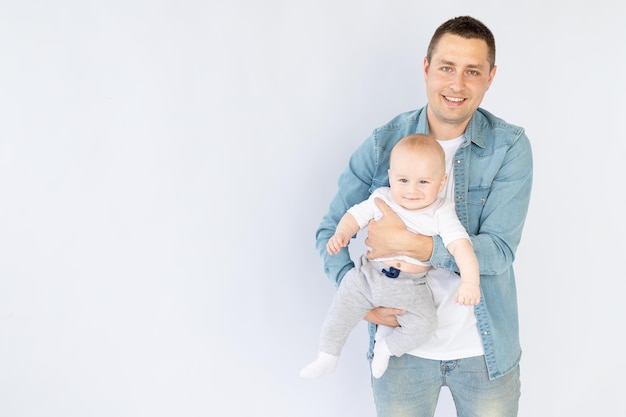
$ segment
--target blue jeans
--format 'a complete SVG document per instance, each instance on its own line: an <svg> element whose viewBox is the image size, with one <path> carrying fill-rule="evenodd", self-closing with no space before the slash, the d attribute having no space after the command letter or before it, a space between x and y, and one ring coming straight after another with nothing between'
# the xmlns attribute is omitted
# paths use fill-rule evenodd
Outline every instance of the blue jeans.
<svg viewBox="0 0 626 417"><path fill-rule="evenodd" d="M448 361L430 360L407 354L400 357L391 357L388 368L380 379L372 378L372 385L378 417L433 417L441 387L448 386L455 404L458 417L517 417L520 394L520 376L519 365L505 375L490 381L483 356Z"/></svg>

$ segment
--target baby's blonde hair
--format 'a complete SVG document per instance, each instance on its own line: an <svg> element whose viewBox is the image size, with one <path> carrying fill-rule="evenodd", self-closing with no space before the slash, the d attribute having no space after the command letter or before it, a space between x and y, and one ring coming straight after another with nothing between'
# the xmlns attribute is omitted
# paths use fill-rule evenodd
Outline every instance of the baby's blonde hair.
<svg viewBox="0 0 626 417"><path fill-rule="evenodd" d="M439 159L442 168L445 172L445 153L441 145L433 138L424 134L411 134L401 139L393 148L391 152L390 158L393 158L394 153L403 148L409 151L413 151L419 153L428 153Z"/></svg>

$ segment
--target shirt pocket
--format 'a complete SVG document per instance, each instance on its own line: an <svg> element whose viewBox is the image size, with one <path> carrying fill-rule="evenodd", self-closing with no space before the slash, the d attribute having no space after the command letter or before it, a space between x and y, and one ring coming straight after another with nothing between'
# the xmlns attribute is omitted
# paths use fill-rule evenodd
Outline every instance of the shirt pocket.
<svg viewBox="0 0 626 417"><path fill-rule="evenodd" d="M466 200L468 213L468 225L470 234L477 234L479 230L479 226L481 219L483 210L491 187L469 187Z"/></svg>

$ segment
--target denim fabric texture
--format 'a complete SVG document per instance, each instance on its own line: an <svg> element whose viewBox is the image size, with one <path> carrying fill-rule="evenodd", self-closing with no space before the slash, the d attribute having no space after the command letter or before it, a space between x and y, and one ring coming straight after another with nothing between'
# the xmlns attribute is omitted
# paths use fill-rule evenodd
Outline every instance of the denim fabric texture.
<svg viewBox="0 0 626 417"><path fill-rule="evenodd" d="M482 356L449 361L439 361L420 358L410 355L391 358L387 370L380 379L372 378L372 386L378 417L433 417L442 386L448 386L453 397L458 417L517 417L521 387L519 366L515 367L503 377L491 380L485 376L487 372L485 362Z"/></svg>
<svg viewBox="0 0 626 417"><path fill-rule="evenodd" d="M520 240L528 208L532 183L532 153L530 143L523 128L508 123L479 107L465 130L465 140L455 155L454 168L455 204L457 215L469 234L480 265L482 297L475 311L484 348L486 364L490 380L505 375L518 365L521 355L519 339L517 299L513 263ZM388 174L390 151L397 142L407 135L415 133L429 134L425 107L402 114L377 129L360 145L350 158L348 166L340 175L337 192L316 233L316 246L323 260L325 273L337 287L346 272L354 267L347 248L330 257L326 250L326 244L344 213L352 206L366 199L376 188L389 185ZM434 268L442 268L458 272L458 267L438 236L434 236L434 251L430 261ZM370 325L372 344L375 326Z"/></svg>

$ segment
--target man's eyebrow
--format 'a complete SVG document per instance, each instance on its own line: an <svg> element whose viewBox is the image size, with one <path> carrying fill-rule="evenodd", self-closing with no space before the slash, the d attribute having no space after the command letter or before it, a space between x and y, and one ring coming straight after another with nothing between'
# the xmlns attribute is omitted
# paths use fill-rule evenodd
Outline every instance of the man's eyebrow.
<svg viewBox="0 0 626 417"><path fill-rule="evenodd" d="M441 59L439 63L441 65L453 66L457 66L458 65L454 62L445 59ZM469 64L465 66L465 68L478 69L483 69L484 67L484 65L480 64Z"/></svg>

